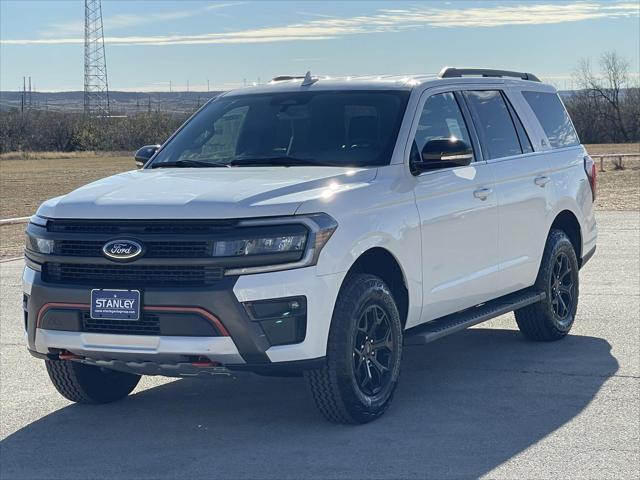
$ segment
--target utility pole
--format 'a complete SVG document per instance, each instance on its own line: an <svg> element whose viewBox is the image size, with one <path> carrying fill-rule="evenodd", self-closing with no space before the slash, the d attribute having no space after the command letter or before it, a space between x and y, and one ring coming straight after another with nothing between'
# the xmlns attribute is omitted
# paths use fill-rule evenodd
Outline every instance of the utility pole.
<svg viewBox="0 0 640 480"><path fill-rule="evenodd" d="M207 79L207 92L210 92L210 81L211 80Z"/></svg>
<svg viewBox="0 0 640 480"><path fill-rule="evenodd" d="M84 48L84 114L99 116L110 116L109 90L108 86L102 12L101 5L101 0L85 0L85 25Z"/></svg>

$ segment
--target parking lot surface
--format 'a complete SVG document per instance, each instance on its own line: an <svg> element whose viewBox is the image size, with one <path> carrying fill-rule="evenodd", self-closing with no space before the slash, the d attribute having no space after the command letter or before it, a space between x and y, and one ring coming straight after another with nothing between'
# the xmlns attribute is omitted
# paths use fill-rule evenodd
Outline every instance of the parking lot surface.
<svg viewBox="0 0 640 480"><path fill-rule="evenodd" d="M581 273L580 307L571 336L556 343L531 343L518 334L512 313L426 346L406 347L402 375L393 406L381 420L360 427L327 424L315 410L302 378L269 378L247 375L232 379L184 379L144 378L132 395L122 402L98 406L74 405L62 398L48 380L43 362L30 357L23 345L21 311L21 260L0 264L1 276L1 412L0 475L1 479L150 478L368 478L618 478L640 478L640 217L638 212L599 212L599 251Z"/></svg>

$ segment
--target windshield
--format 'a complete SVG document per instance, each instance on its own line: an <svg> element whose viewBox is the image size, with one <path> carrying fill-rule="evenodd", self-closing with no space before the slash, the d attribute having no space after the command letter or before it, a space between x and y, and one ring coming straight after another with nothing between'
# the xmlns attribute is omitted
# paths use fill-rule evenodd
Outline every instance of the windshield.
<svg viewBox="0 0 640 480"><path fill-rule="evenodd" d="M150 168L264 165L287 166L297 165L306 166L322 165L343 166L381 166L389 163L409 95L408 91L353 91L338 91L295 92L229 96L220 97L209 104L190 121L158 154L152 163Z"/></svg>

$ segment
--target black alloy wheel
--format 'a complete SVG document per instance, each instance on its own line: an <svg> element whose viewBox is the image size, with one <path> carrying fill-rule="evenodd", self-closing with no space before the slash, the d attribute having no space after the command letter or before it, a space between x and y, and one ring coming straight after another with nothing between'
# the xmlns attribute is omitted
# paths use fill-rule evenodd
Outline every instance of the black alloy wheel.
<svg viewBox="0 0 640 480"><path fill-rule="evenodd" d="M366 307L362 313L358 322L354 342L353 354L355 379L359 388L365 395L374 396L383 390L389 383L391 379L391 370L396 359L396 350L391 323L389 317L382 307L375 303Z"/></svg>
<svg viewBox="0 0 640 480"><path fill-rule="evenodd" d="M549 288L552 308L559 326L565 328L570 319L576 297L574 274L568 255L564 252L560 252L556 257L550 278L550 284Z"/></svg>

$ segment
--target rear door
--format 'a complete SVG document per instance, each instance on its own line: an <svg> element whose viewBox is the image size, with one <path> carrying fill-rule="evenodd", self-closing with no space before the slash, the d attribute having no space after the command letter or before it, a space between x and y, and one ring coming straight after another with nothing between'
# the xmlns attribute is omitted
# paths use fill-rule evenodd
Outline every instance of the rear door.
<svg viewBox="0 0 640 480"><path fill-rule="evenodd" d="M463 95L471 112L482 144L486 161L492 168L495 179L495 190L497 199L499 224L498 255L501 274L496 286L496 294L500 295L531 286L535 281L547 233L547 228L553 196L547 155L543 152L536 152L518 114L503 87L489 89L465 91Z"/></svg>
<svg viewBox="0 0 640 480"><path fill-rule="evenodd" d="M498 224L497 205L491 169L482 159L479 147L468 112L459 93L442 88L426 90L420 101L411 138L409 157L414 159L428 141L454 137L474 146L474 160L469 166L449 167L425 172L413 177L415 197L421 223L423 284L423 305L422 322L478 304L492 298L499 272L497 251L498 243Z"/></svg>

